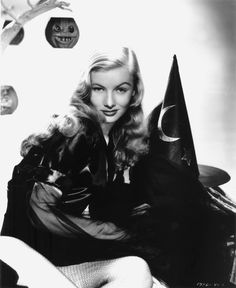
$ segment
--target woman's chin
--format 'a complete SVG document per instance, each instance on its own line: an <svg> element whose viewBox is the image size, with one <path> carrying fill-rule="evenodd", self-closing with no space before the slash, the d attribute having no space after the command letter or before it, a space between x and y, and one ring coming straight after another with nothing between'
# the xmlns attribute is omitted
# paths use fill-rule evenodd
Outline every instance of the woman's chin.
<svg viewBox="0 0 236 288"><path fill-rule="evenodd" d="M114 123L119 119L117 119L115 118L117 117L105 117L105 123L111 123L109 124Z"/></svg>

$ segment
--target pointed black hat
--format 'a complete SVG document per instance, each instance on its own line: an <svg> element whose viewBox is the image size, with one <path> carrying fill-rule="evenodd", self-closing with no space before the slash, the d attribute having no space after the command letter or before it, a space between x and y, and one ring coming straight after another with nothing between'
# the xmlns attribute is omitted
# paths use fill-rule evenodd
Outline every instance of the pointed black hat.
<svg viewBox="0 0 236 288"><path fill-rule="evenodd" d="M149 118L149 126L151 149L156 149L155 153L167 159L184 171L192 176L197 177L202 184L207 187L214 187L225 183L230 180L229 174L223 170L215 167L204 165L198 165L194 145L192 134L183 92L176 55L174 55L166 92L163 100L152 112Z"/></svg>

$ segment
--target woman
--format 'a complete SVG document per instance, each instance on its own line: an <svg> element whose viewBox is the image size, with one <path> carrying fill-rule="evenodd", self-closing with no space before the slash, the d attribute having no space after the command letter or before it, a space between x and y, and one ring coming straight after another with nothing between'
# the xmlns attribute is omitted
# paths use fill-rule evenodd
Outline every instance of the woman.
<svg viewBox="0 0 236 288"><path fill-rule="evenodd" d="M129 245L137 231L133 228L148 212L149 207L142 183L143 168L141 163L148 150L147 137L143 122L143 113L141 104L144 90L137 59L134 52L127 47L116 51L94 54L71 100L69 111L66 115L55 115L46 132L32 135L22 143L22 152L23 160L14 168L13 177L8 186L8 207L1 234L19 238L35 249L57 266L80 287L152 287L153 281L150 270L146 262Z"/></svg>

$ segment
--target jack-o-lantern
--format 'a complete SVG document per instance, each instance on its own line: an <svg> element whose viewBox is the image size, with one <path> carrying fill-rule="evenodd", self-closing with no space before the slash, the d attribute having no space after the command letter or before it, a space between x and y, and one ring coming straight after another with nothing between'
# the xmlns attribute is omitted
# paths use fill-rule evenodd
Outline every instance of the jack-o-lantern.
<svg viewBox="0 0 236 288"><path fill-rule="evenodd" d="M75 46L79 39L80 34L79 29L74 19L72 18L67 17L63 18L59 17L51 17L46 27L45 31L45 35L47 40L53 48L72 48Z"/></svg>
<svg viewBox="0 0 236 288"><path fill-rule="evenodd" d="M3 85L2 87L1 85L1 89L0 108L0 115L4 115L11 114L15 111L18 105L18 98L16 93L13 87L8 85Z"/></svg>
<svg viewBox="0 0 236 288"><path fill-rule="evenodd" d="M23 27L22 27L17 34L12 40L9 44L12 45L17 45L23 40L24 36L24 31ZM7 20L6 20L3 25L3 28L8 25L8 24L12 22L13 21Z"/></svg>

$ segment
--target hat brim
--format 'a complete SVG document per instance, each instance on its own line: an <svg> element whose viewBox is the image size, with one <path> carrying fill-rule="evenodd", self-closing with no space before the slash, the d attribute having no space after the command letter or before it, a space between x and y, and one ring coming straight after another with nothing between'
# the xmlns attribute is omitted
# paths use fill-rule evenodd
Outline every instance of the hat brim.
<svg viewBox="0 0 236 288"><path fill-rule="evenodd" d="M199 174L199 180L204 186L209 187L214 187L227 183L231 178L229 174L225 171L221 169L215 167L204 165L198 164Z"/></svg>

